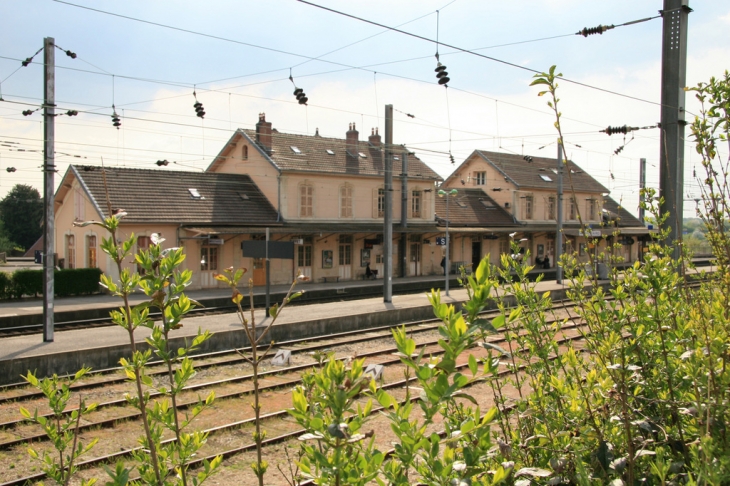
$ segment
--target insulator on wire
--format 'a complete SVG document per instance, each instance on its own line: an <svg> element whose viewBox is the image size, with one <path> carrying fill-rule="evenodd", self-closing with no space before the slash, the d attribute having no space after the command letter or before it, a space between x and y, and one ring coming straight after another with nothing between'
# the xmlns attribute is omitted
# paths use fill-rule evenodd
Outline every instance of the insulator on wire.
<svg viewBox="0 0 730 486"><path fill-rule="evenodd" d="M170 163L166 160L158 160L156 163L156 165L161 166L166 166Z"/></svg>
<svg viewBox="0 0 730 486"><path fill-rule="evenodd" d="M624 125L625 126L617 127L613 127L609 126L607 129L601 130L599 131L605 133L610 136L610 135L617 134L627 134L627 133L637 129L639 128L631 127Z"/></svg>
<svg viewBox="0 0 730 486"><path fill-rule="evenodd" d="M193 105L197 116L204 119L205 113L202 103L198 101Z"/></svg>
<svg viewBox="0 0 730 486"><path fill-rule="evenodd" d="M455 164L455 160L454 156L450 153L449 152L449 157L452 164Z"/></svg>
<svg viewBox="0 0 730 486"><path fill-rule="evenodd" d="M204 118L205 114L204 108L202 103L201 102L197 100L197 95L195 90L194 89L193 94L193 95L195 99L194 108L197 116L201 118Z"/></svg>
<svg viewBox="0 0 730 486"><path fill-rule="evenodd" d="M26 67L32 62L33 58L31 57L27 58L25 60L21 62L22 66L22 67Z"/></svg>
<svg viewBox="0 0 730 486"><path fill-rule="evenodd" d="M590 35L601 34L606 31L616 27L613 25L608 26L600 25L599 26L590 28L584 28L580 31L575 34L578 35L582 35L586 37Z"/></svg>
<svg viewBox="0 0 730 486"><path fill-rule="evenodd" d="M295 87L295 89L293 93L294 95L297 99L299 104L306 105L308 100L307 96L306 95L303 90L303 89Z"/></svg>
<svg viewBox="0 0 730 486"><path fill-rule="evenodd" d="M623 145L619 147L614 151L615 156L616 155L618 155L622 150L623 152L624 147Z"/></svg>
<svg viewBox="0 0 730 486"><path fill-rule="evenodd" d="M21 113L25 116L29 116L33 114L33 110L25 110Z"/></svg>
<svg viewBox="0 0 730 486"><path fill-rule="evenodd" d="M76 53L73 52L69 50L65 50L64 52L65 52L67 56L73 58L71 59L76 59L77 56Z"/></svg>
<svg viewBox="0 0 730 486"><path fill-rule="evenodd" d="M78 115L78 111L76 110L68 110L66 113L66 115L71 116L76 116Z"/></svg>
<svg viewBox="0 0 730 486"><path fill-rule="evenodd" d="M14 167L7 167L6 170L7 172L12 173L12 172L16 172L16 168Z"/></svg>
<svg viewBox="0 0 730 486"><path fill-rule="evenodd" d="M120 117L117 114L114 107L113 108L113 115L111 116L113 124L113 126L117 128L118 130L121 125Z"/></svg>
<svg viewBox="0 0 730 486"><path fill-rule="evenodd" d="M439 62L438 63L435 69L436 75L438 79L438 84L446 86L449 81L450 83L450 78L448 77L448 73L446 70L446 66Z"/></svg>
<svg viewBox="0 0 730 486"><path fill-rule="evenodd" d="M523 159L529 163L531 163L533 161L533 157L528 155L524 155L526 156L523 156Z"/></svg>

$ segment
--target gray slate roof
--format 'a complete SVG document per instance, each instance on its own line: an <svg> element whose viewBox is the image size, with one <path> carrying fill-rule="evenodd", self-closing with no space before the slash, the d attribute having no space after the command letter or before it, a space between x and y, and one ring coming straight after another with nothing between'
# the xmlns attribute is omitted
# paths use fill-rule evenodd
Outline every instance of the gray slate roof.
<svg viewBox="0 0 730 486"><path fill-rule="evenodd" d="M611 213L618 216L616 220L618 227L643 227L644 225L634 216L616 201L606 195L603 199L604 203L603 208Z"/></svg>
<svg viewBox="0 0 730 486"><path fill-rule="evenodd" d="M319 136L287 134L273 130L272 135L272 152L270 157L279 169L283 171L297 171L349 175L384 176L384 167L382 145L378 147L372 145L367 141L358 140L356 152L347 157L346 140ZM408 177L439 181L443 179L434 171L414 155L408 155ZM395 149L395 154L400 160L393 160L394 174L400 174L402 163L402 153L407 153L408 149L402 145ZM241 130L252 141L256 141L256 130ZM301 153L297 154L290 148L297 147ZM365 154L365 158L358 156L359 153ZM331 150L335 155L329 154L326 150Z"/></svg>
<svg viewBox="0 0 730 486"><path fill-rule="evenodd" d="M102 173L104 169L112 208L124 208L128 214L123 221L129 223L158 223L247 225L276 224L277 212L247 175L124 168L111 168L72 166L68 169L75 173L102 214L108 216L105 188ZM191 195L190 188L195 189L203 197L196 199Z"/></svg>
<svg viewBox="0 0 730 486"><path fill-rule="evenodd" d="M532 156L529 163L522 155L516 154L494 152L482 150L475 150L477 155L488 162L520 188L556 190L557 176L553 171L557 165L556 158L551 158ZM563 186L566 193L570 191L570 184L571 178L575 191L583 192L606 193L610 191L572 161L568 161L567 168L571 169L570 178L564 167L563 180ZM541 178L541 174L548 176L553 181L546 181Z"/></svg>
<svg viewBox="0 0 730 486"><path fill-rule="evenodd" d="M517 225L511 215L492 199L481 189L466 189L459 189L457 196L450 196L448 215L449 225L463 227L473 226L478 227L504 227ZM435 211L440 224L444 223L446 218L446 196L442 197L436 197L435 204Z"/></svg>

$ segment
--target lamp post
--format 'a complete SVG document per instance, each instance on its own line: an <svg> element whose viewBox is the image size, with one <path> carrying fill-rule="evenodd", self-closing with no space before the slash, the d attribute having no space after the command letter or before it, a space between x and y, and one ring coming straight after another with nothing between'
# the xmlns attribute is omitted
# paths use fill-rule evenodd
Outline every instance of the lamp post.
<svg viewBox="0 0 730 486"><path fill-rule="evenodd" d="M449 191L439 190L437 194L441 197L446 197L446 239L445 260L445 264L444 268L445 272L445 295L449 297L449 275L450 271L449 252L449 200L449 196L455 196L458 192L455 188Z"/></svg>

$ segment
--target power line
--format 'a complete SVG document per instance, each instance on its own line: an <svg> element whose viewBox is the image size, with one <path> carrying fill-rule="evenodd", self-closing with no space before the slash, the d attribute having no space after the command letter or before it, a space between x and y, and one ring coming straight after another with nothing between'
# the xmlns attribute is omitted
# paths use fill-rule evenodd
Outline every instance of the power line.
<svg viewBox="0 0 730 486"><path fill-rule="evenodd" d="M419 39L428 42L436 44L435 40L386 25L334 9L316 4L305 0L296 0L302 3L363 22ZM458 51L476 56L512 67L530 72L534 74L541 74L539 71L507 61L475 52L471 50L448 44L441 42L437 43ZM581 86L634 100L659 106L661 106L661 103L651 101L598 87L563 77L559 77L561 80ZM53 0L57 2L62 0Z"/></svg>

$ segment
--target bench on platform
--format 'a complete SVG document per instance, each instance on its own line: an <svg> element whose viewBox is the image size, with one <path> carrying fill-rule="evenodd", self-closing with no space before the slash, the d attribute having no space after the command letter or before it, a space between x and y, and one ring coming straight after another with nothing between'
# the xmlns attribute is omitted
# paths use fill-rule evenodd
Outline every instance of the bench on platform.
<svg viewBox="0 0 730 486"><path fill-rule="evenodd" d="M339 282L339 276L325 276L320 279L323 283L334 282Z"/></svg>

